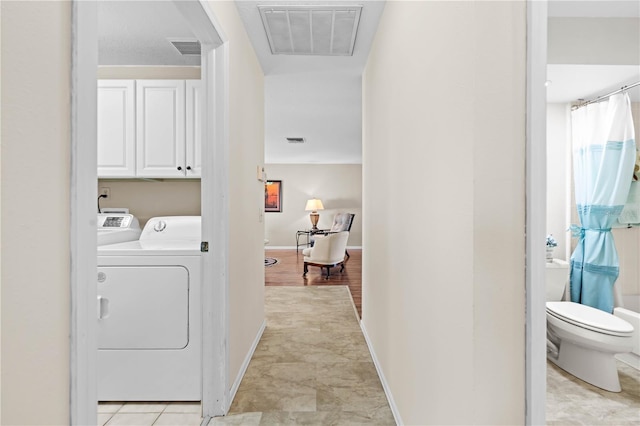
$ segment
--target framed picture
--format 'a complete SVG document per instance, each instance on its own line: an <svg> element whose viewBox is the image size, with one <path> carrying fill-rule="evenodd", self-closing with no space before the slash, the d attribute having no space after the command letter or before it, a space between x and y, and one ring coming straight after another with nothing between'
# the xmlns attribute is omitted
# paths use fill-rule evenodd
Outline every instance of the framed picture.
<svg viewBox="0 0 640 426"><path fill-rule="evenodd" d="M265 184L265 212L282 212L282 180L268 180Z"/></svg>

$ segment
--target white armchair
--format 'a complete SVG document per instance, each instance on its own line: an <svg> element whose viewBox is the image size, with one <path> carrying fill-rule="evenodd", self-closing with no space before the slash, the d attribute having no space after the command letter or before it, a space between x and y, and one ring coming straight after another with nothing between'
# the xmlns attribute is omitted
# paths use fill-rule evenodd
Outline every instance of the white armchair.
<svg viewBox="0 0 640 426"><path fill-rule="evenodd" d="M344 265L347 241L349 234L348 230L327 235L322 238L316 240L314 246L303 250L304 262L304 269L303 278L308 272L308 265L321 267L321 274L323 267L327 269L326 279L329 279L331 268L340 265L341 267L340 272L344 271Z"/></svg>

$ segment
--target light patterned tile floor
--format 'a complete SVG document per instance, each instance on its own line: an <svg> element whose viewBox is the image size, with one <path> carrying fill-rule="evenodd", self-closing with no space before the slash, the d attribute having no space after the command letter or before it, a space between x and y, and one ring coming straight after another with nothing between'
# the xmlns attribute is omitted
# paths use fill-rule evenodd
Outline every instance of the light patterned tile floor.
<svg viewBox="0 0 640 426"><path fill-rule="evenodd" d="M122 426L126 425L133 426L200 426L202 419L200 416L200 402L165 402L161 403L151 402L146 403L142 402L101 402L98 407L98 426Z"/></svg>
<svg viewBox="0 0 640 426"><path fill-rule="evenodd" d="M213 419L208 425L355 425L396 425L360 328L353 304L346 286L326 287L265 287L265 307L267 326L236 395L227 417Z"/></svg>
<svg viewBox="0 0 640 426"><path fill-rule="evenodd" d="M640 372L625 364L618 361L618 368L622 392L616 393L605 391L582 381L561 369L551 362L547 362L547 393L546 416L548 426L575 425L595 426L599 425L634 426L640 425Z"/></svg>

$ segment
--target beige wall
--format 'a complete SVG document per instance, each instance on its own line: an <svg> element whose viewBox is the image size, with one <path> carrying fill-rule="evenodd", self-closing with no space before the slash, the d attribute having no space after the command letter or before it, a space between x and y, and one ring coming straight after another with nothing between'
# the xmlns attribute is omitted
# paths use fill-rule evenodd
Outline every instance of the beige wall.
<svg viewBox="0 0 640 426"><path fill-rule="evenodd" d="M1 172L2 224L2 331L2 416L0 423L6 425L37 424L69 424L69 408L70 260L69 256L70 112L71 4L67 2L2 2L2 106L2 163Z"/></svg>
<svg viewBox="0 0 640 426"><path fill-rule="evenodd" d="M264 185L257 180L256 168L264 163L264 79L262 71L239 16L234 1L211 1L210 5L229 40L229 137L230 141L229 158L229 220L230 251L229 256L229 278L230 282L229 311L230 381L234 381L264 319L264 223L263 219Z"/></svg>
<svg viewBox="0 0 640 426"><path fill-rule="evenodd" d="M327 229L331 227L334 215L339 212L347 212L355 214L348 242L348 246L362 246L362 164L267 164L265 168L268 179L282 180L283 204L282 213L270 212L265 213L265 238L269 240L269 247L290 247L295 246L297 230L305 230L311 227L309 212L305 211L306 201L311 198L319 198L323 203L325 210L319 211L320 217L318 228Z"/></svg>
<svg viewBox="0 0 640 426"><path fill-rule="evenodd" d="M525 2L397 2L387 2L364 75L363 201L363 322L404 424L524 424L525 415L525 239L525 168Z"/></svg>
<svg viewBox="0 0 640 426"><path fill-rule="evenodd" d="M30 424L69 424L69 315L70 310L69 265L70 110L71 6L70 2L16 2L2 1L2 155L1 176L2 310L2 406L0 423L9 425ZM231 140L230 189L231 244L230 257L230 324L231 380L233 380L263 320L263 225L259 220L258 209L263 199L263 186L255 179L255 167L263 160L263 78L260 68L242 27L233 2L212 2L212 7L234 47L230 56L230 136ZM117 186L113 201L124 193Z"/></svg>
<svg viewBox="0 0 640 426"><path fill-rule="evenodd" d="M201 215L201 187L200 180L186 180L172 179L153 181L139 179L123 180L100 179L98 188L106 187L110 189L110 198L100 200L100 207L125 207L130 209L130 213L136 216L142 227L151 217L162 216L185 215Z"/></svg>

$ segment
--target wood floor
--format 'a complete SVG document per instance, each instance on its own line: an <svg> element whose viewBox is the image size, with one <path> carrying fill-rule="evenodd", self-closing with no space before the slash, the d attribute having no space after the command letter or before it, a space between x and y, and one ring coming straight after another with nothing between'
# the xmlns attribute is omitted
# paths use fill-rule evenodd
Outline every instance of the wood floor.
<svg viewBox="0 0 640 426"><path fill-rule="evenodd" d="M295 249L278 250L266 248L264 256L274 258L279 261L273 266L265 267L265 286L308 286L347 285L350 291L359 316L362 317L362 249L349 249L350 258L346 261L343 273L339 273L340 267L332 268L330 278L325 280L326 269L321 276L320 268L309 266L309 271L306 278L302 278L304 262L301 249L297 254Z"/></svg>

